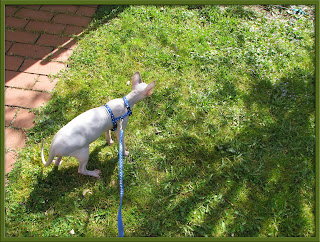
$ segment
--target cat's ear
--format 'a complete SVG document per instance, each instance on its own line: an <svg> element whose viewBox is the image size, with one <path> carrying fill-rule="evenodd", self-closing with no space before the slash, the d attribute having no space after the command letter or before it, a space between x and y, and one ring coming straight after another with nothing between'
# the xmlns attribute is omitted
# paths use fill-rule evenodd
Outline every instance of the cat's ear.
<svg viewBox="0 0 320 242"><path fill-rule="evenodd" d="M149 96L152 94L155 86L155 81L154 81L150 83L149 83L147 87L146 88L146 95Z"/></svg>
<svg viewBox="0 0 320 242"><path fill-rule="evenodd" d="M132 80L132 90L134 90L137 84L138 84L142 83L141 76L139 72L137 72L133 75Z"/></svg>

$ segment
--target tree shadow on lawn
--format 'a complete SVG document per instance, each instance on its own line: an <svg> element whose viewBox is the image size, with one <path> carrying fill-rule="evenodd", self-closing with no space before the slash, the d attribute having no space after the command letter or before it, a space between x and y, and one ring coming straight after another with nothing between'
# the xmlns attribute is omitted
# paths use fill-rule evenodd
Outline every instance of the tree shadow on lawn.
<svg viewBox="0 0 320 242"><path fill-rule="evenodd" d="M88 28L88 31L93 31L100 27L103 24L105 24L115 18L125 10L128 6L129 5L99 5L94 16L94 20L95 20L90 28Z"/></svg>
<svg viewBox="0 0 320 242"><path fill-rule="evenodd" d="M263 115L262 110L268 109L274 119L264 126L258 123L246 122L243 129L228 143L218 144L222 148L201 146L202 139L191 136L172 137L162 141L155 141L155 145L159 147L163 146L163 151L156 150L167 158L159 165L159 170L164 171L168 163L174 168L177 178L164 180L159 186L154 186L153 196L147 198L150 209L142 209L142 223L136 230L136 236L168 236L167 230L173 235L188 236L237 236L241 237L246 236L254 237L261 236L303 236L314 232L315 223L314 219L315 145L315 131L310 129L310 120L315 113L314 104L314 76L300 69L296 69L292 76L280 79L276 85L267 80L252 77L252 86L250 92L242 96L247 113L254 113L253 106L258 106L259 116ZM198 185L188 192L182 191L182 186L191 181L199 181ZM177 152L165 152L165 148L174 143ZM311 217L306 216L306 204L311 204ZM235 154L226 151L228 147L235 147ZM188 164L183 165L183 160L188 160ZM200 219L195 218L196 214L200 214ZM220 167L219 171L215 171L214 167Z"/></svg>

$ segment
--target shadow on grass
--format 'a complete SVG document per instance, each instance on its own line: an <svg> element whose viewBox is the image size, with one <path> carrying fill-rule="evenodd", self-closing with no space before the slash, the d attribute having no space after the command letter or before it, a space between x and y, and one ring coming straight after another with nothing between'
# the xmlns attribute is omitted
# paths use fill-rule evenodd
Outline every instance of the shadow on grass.
<svg viewBox="0 0 320 242"><path fill-rule="evenodd" d="M120 14L129 6L127 5L99 5L94 16L94 20L90 27L82 34L85 34L86 34L97 29L98 28L102 25L107 23L118 16ZM81 35L81 36L82 37L84 35Z"/></svg>
<svg viewBox="0 0 320 242"><path fill-rule="evenodd" d="M76 188L86 187L86 184L94 183L98 180L93 177L82 175L78 173L78 161L75 167L63 168L63 161L61 166L53 168L45 177L42 172L37 178L37 181L26 203L26 210L33 213L44 212L51 208L55 209L57 203L61 203L65 209L58 212L62 215L61 212L69 215L70 211L65 208L73 209L77 209L73 206L68 206L73 203L80 197L84 196L81 194L72 194ZM101 170L101 178L106 187L108 186L117 163L116 159L112 159L108 161L99 161L99 152L107 145L100 145L90 152L87 168L89 169L97 169ZM86 203L82 205L86 207Z"/></svg>
<svg viewBox="0 0 320 242"><path fill-rule="evenodd" d="M142 208L143 223L135 230L136 236L169 236L161 231L169 231L173 234L183 236L209 236L216 235L241 237L246 236L254 237L261 236L303 236L308 233L308 228L315 226L314 216L306 214L306 205L310 205L311 213L315 212L314 188L315 176L315 133L310 128L315 109L314 76L307 73L300 69L296 69L292 76L280 79L276 84L253 76L251 92L241 95L245 107L249 113L256 113L263 118L263 111L267 109L273 118L266 126L256 122L246 122L239 133L229 142L221 143L214 147L203 145L201 139L187 134L179 137L170 137L163 141L155 142L155 148L165 159L158 164L158 169L163 172L167 169L176 176L162 181L154 190L151 197L147 197L149 210ZM187 192L181 188L192 181L197 185ZM158 123L166 122L169 117L159 117ZM171 153L167 147L173 146L175 151ZM214 167L220 167L219 172ZM230 147L235 149L227 151Z"/></svg>

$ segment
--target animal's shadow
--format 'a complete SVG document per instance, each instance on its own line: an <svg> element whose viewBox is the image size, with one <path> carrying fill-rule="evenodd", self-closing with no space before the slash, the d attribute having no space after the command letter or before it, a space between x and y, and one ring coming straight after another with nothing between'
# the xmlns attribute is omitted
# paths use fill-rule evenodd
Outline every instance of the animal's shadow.
<svg viewBox="0 0 320 242"><path fill-rule="evenodd" d="M108 186L117 163L117 158L113 158L109 160L99 158L99 152L107 145L103 144L98 146L92 151L90 152L88 164L88 168L92 170L92 168L101 170L101 176L100 180L94 177L82 175L78 173L78 165L66 168L62 165L58 167L53 167L51 171L46 175L42 173L37 177L32 191L25 204L27 211L32 213L45 212L51 209L54 209L56 204L61 200L65 204L72 204L75 197L81 198L85 195L81 192L75 195L70 194L77 190L85 190L86 185L91 186L98 182L102 182L104 186ZM66 210L75 208L67 205L63 208ZM83 187L85 189L77 189Z"/></svg>

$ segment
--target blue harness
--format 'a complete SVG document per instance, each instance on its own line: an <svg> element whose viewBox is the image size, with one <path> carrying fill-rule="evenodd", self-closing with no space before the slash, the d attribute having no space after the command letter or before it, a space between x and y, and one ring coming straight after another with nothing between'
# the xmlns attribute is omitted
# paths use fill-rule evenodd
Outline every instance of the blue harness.
<svg viewBox="0 0 320 242"><path fill-rule="evenodd" d="M122 146L123 140L123 135L122 122L125 117L128 116L132 115L132 112L126 97L123 97L124 102L127 109L127 113L117 118L115 118L113 113L111 109L108 105L105 105L105 106L109 113L111 117L113 125L113 127L112 131L116 130L117 128L117 121L120 120L120 130L119 151L119 177L120 197L120 202L118 214L118 222L117 220L118 226L118 231L119 237L123 237L124 235L124 229L122 219L121 206L122 208L122 199L124 194L123 177L123 144Z"/></svg>
<svg viewBox="0 0 320 242"><path fill-rule="evenodd" d="M127 109L127 113L126 113L123 115L119 117L115 118L113 113L111 109L108 105L104 105L108 111L111 117L113 125L113 129L110 130L115 131L117 128L117 121L121 119L123 119L127 116L131 116L132 114L132 112L126 97L123 97L124 102Z"/></svg>

